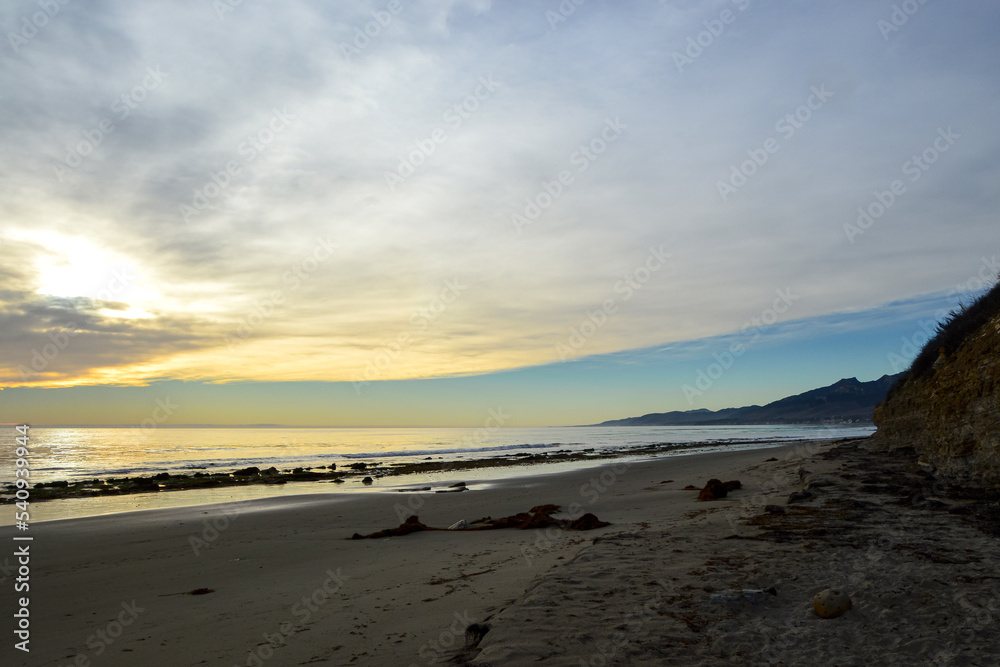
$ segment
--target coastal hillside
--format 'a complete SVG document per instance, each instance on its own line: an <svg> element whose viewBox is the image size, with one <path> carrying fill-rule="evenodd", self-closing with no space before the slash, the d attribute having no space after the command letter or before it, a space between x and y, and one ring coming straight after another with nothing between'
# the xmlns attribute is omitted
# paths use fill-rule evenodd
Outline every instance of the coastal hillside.
<svg viewBox="0 0 1000 667"><path fill-rule="evenodd" d="M927 343L903 378L891 389L885 401L876 409L874 421L878 429L871 442L874 448L886 450L912 448L946 480L969 487L1000 491L1000 282L974 303L955 312L938 329L937 335Z"/></svg>
<svg viewBox="0 0 1000 667"><path fill-rule="evenodd" d="M809 424L867 424L872 422L874 409L885 397L891 387L901 375L887 375L873 381L861 382L855 378L843 379L829 386L781 399L763 406L750 406L713 411L705 409L648 414L643 416L603 422L598 426L693 426L718 425Z"/></svg>

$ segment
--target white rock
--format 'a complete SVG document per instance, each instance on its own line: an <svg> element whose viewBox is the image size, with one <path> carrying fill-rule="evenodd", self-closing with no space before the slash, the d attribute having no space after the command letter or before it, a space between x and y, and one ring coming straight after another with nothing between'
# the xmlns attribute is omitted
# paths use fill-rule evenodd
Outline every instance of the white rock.
<svg viewBox="0 0 1000 667"><path fill-rule="evenodd" d="M449 530L455 530L466 529L467 525L465 520L461 520L448 527Z"/></svg>

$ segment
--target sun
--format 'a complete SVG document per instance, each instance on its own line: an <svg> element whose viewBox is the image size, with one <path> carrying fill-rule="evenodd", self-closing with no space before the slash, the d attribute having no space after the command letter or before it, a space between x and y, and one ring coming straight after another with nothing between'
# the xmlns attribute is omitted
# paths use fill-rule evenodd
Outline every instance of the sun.
<svg viewBox="0 0 1000 667"><path fill-rule="evenodd" d="M30 240L45 248L47 252L39 255L35 265L37 280L35 291L39 295L68 298L83 297L107 302L126 301L133 295L135 286L131 264L128 260L96 245L85 238L52 233L33 235Z"/></svg>

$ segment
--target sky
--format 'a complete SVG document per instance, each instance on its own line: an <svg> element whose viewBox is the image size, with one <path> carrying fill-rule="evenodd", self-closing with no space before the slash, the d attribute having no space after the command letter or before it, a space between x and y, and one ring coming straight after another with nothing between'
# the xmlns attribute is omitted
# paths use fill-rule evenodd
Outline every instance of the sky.
<svg viewBox="0 0 1000 667"><path fill-rule="evenodd" d="M581 424L657 411L760 404L852 376L867 381L904 369L937 321L991 283L998 271L1000 7L994 3L746 1L658 2L433 0L319 3L215 1L139 3L110 0L85 3L8 2L0 14L0 387L0 421L41 424L130 424L447 425L476 426L501 407L510 426Z"/></svg>

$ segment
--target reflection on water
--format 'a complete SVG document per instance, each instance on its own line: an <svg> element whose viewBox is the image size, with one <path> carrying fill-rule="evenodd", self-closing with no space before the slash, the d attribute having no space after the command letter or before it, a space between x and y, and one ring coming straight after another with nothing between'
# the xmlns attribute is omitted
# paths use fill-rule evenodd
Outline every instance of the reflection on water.
<svg viewBox="0 0 1000 667"><path fill-rule="evenodd" d="M34 428L30 430L32 482L88 479L167 472L181 473L204 469L225 470L249 465L287 467L343 465L359 460L387 462L415 461L428 457L450 459L477 458L521 451L546 451L596 449L615 449L659 443L684 443L848 437L871 434L873 427L756 426L715 426L707 427L569 427L497 429L493 431L452 428L338 428L304 429L251 428ZM11 479L15 431L12 427L0 440L10 440L0 448L0 468L4 479Z"/></svg>
<svg viewBox="0 0 1000 667"><path fill-rule="evenodd" d="M226 471L251 465L289 469L293 467L344 466L360 461L385 464L429 459L458 460L516 454L590 450L618 450L660 443L748 443L741 446L757 446L763 442L868 436L874 427L766 426L714 426L710 427L567 427L498 429L490 432L456 428L332 428L308 429L246 428L31 428L30 433L30 461L31 483L145 475L161 472L189 474L199 470ZM298 483L281 486L235 487L197 491L53 501L32 506L34 520L226 501L246 498L332 491L325 483ZM16 431L10 426L0 439L0 485L12 481ZM531 474L532 468L515 467L461 472L463 480L490 479ZM371 490L421 481L414 477L381 479ZM601 464L585 462L543 465L536 470L547 473L563 467ZM335 489L339 492L353 489L350 482ZM2 516L0 524L10 523L9 517Z"/></svg>
<svg viewBox="0 0 1000 667"><path fill-rule="evenodd" d="M315 494L333 495L345 499L361 494L421 491L429 486L433 490L443 490L456 481L464 481L472 491L490 486L494 483L515 478L525 478L525 483L532 484L541 476L650 458L648 454L641 456L511 466L477 469L443 471L376 478L372 485L363 485L358 477L351 479L340 485L328 481L294 482L283 485L252 485L85 498L70 498L36 503L31 506L32 521L36 522L157 509L176 508L237 502L246 500ZM723 446L706 444L702 446L661 453L657 457L685 456L719 451ZM725 451L756 449L780 446L779 442L759 441L724 445ZM14 511L0 513L0 526L14 524Z"/></svg>

